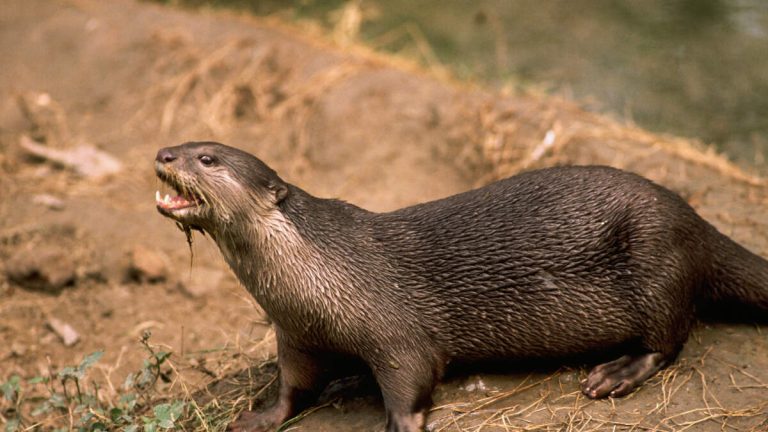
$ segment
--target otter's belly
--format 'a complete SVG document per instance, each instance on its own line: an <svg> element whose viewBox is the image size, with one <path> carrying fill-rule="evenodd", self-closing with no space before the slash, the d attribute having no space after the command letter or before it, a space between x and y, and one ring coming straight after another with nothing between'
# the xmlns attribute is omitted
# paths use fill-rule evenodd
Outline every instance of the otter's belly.
<svg viewBox="0 0 768 432"><path fill-rule="evenodd" d="M554 288L551 284L537 285L525 290L513 289L491 291L488 295L476 294L451 296L444 316L448 317L437 330L449 348L451 357L461 360L508 358L527 358L571 356L626 343L640 336L643 328L641 307L632 290L621 287L572 284Z"/></svg>

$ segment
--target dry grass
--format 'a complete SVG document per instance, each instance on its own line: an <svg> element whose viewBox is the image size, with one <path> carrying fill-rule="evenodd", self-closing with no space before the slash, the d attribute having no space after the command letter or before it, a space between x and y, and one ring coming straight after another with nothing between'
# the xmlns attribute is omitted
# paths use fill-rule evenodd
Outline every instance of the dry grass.
<svg viewBox="0 0 768 432"><path fill-rule="evenodd" d="M518 101L501 99L487 103L474 113L474 124L465 132L469 141L478 143L484 158L490 163L491 169L485 181L508 176L519 171L545 166L574 163L601 163L631 170L636 163L654 154L663 154L667 161L661 170L680 170L682 165L700 165L720 175L755 186L765 185L765 179L746 173L712 148L690 139L654 134L630 124L623 124L604 116L587 112L571 101L549 97L543 98L530 96ZM669 173L663 172L658 177L663 177Z"/></svg>
<svg viewBox="0 0 768 432"><path fill-rule="evenodd" d="M624 399L593 401L585 398L579 390L569 391L553 386L563 374L558 372L529 383L530 376L511 390L498 392L469 402L454 402L436 406L433 410L430 430L435 432L526 431L609 431L617 430L665 432L699 430L705 425L721 430L738 430L763 431L768 425L768 400L757 400L738 406L724 406L710 389L706 361L712 349L707 349L699 358L687 358L663 370L641 388L640 392L656 392L657 404L649 410L638 411L635 406L624 402L637 396L636 392ZM699 391L696 404L689 403L685 394L693 391ZM751 374L745 374L758 388L765 389L765 384ZM727 365L737 371L742 369L735 365ZM739 427L732 424L734 420L740 420ZM743 388L732 381L735 389ZM632 410L624 409L625 405L634 407ZM748 423L751 429L741 429ZM524 403L515 402L519 399L528 401ZM722 362L711 355L713 361Z"/></svg>
<svg viewBox="0 0 768 432"><path fill-rule="evenodd" d="M695 358L686 358L665 369L643 386L639 392L656 394L656 405L646 410L640 410L630 401L639 395L635 392L626 398L595 401L584 397L570 379L563 385L563 376L578 376L574 371L560 371L547 375L530 375L508 390L490 390L483 397L470 396L465 400L455 397L434 407L430 416L428 430L434 432L529 431L563 431L567 432L622 431L673 432L705 430L762 431L768 426L768 400L756 400L735 406L723 406L709 387L709 362L724 363L707 351ZM276 365L271 361L260 361L257 366L229 372L201 390L194 390L182 382L173 383L185 399L191 402L191 408L183 425L185 430L196 431L221 430L245 409L259 408L275 395ZM731 378L734 389L745 389L756 386L764 390L768 387L752 374L742 373L743 377L756 384L738 383L732 373ZM329 407L332 403L328 402L308 410L283 426L301 425L300 420L318 410ZM735 365L727 365L736 373L742 369ZM695 399L699 403L691 403L691 394L697 394Z"/></svg>

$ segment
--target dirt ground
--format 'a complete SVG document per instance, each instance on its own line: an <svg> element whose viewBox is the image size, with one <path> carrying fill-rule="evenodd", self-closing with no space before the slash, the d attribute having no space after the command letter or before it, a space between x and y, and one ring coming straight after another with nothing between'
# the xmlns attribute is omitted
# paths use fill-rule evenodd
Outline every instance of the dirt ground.
<svg viewBox="0 0 768 432"><path fill-rule="evenodd" d="M155 212L154 193L160 186L152 171L156 149L189 140L215 140L235 145L258 155L291 182L318 196L342 198L365 208L382 211L456 193L521 170L556 164L608 164L638 172L679 192L709 221L754 251L768 257L768 189L762 179L746 174L697 143L656 135L583 111L571 102L520 94L492 94L472 86L439 79L401 61L381 57L357 46L333 47L307 29L219 12L196 12L122 0L5 0L0 11L0 369L0 380L16 373L29 377L78 362L88 352L106 350L98 369L107 396L144 357L137 341L143 330L152 330L152 342L170 349L185 366L178 371L189 388L195 388L274 355L274 338L267 322L206 238L194 236L192 258L182 233ZM429 425L435 431L566 430L768 430L768 328L748 323L706 323L698 326L677 362L626 399L586 401L577 390L585 369L578 366L457 375L438 387ZM375 395L341 393L342 399L310 414L290 429L309 431L354 431L383 429L383 409ZM62 151L81 145L94 145L122 162L122 172L96 179L31 157L20 143L29 139ZM26 266L59 275L64 288L29 289L30 279L13 279ZM49 324L58 319L78 331L80 341L67 347Z"/></svg>

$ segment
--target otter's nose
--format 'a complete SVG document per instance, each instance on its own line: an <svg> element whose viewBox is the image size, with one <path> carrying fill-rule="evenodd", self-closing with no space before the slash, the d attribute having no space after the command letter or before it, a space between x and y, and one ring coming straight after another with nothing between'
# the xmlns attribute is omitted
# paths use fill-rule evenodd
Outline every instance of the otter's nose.
<svg viewBox="0 0 768 432"><path fill-rule="evenodd" d="M167 163L171 162L177 158L168 148L162 148L164 149L159 150L156 157L156 161L162 163Z"/></svg>

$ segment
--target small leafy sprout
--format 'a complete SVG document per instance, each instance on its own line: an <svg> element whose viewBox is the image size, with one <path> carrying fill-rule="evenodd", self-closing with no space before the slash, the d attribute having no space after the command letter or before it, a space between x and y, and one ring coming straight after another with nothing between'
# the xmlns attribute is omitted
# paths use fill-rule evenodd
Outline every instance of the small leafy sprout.
<svg viewBox="0 0 768 432"><path fill-rule="evenodd" d="M171 381L168 373L162 370L163 365L171 356L171 352L157 351L148 343L151 336L151 331L145 331L142 335L140 342L149 355L144 361L141 369L137 372L128 375L123 385L124 390L136 389L144 396L151 390L153 390L159 378L165 382Z"/></svg>
<svg viewBox="0 0 768 432"><path fill-rule="evenodd" d="M0 391L2 391L4 397L7 401L12 402L16 400L20 390L21 377L17 375L13 375L8 381L0 385Z"/></svg>
<svg viewBox="0 0 768 432"><path fill-rule="evenodd" d="M150 333L145 331L139 342L148 354L140 370L128 375L118 400L102 400L97 383L87 381L90 370L103 356L103 351L98 351L86 356L78 365L65 367L44 377L36 377L25 381L19 375L13 375L4 382L0 381L0 422L4 423L4 432L15 432L42 428L55 431L100 432L105 431L146 432L178 429L180 420L190 404L183 400L173 400L155 405L158 395L154 390L158 380L170 381L169 374L163 370L172 353L157 350L149 343ZM45 397L31 397L25 396L42 383L49 394ZM47 418L35 421L27 421L24 412L36 418L47 414Z"/></svg>
<svg viewBox="0 0 768 432"><path fill-rule="evenodd" d="M87 370L103 356L103 351L97 351L87 356L86 356L80 364L74 367L66 367L58 372L58 377L61 381L61 382L65 397L69 398L67 385L68 381L74 383L76 390L76 397L78 402L82 404L85 397L90 396L83 393L80 384L85 377Z"/></svg>

